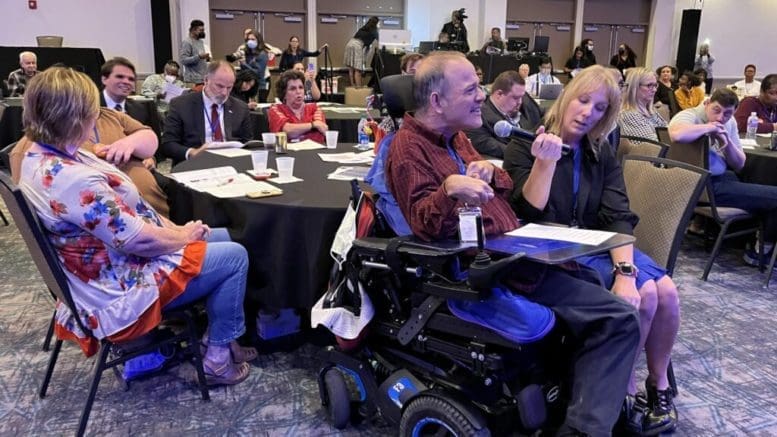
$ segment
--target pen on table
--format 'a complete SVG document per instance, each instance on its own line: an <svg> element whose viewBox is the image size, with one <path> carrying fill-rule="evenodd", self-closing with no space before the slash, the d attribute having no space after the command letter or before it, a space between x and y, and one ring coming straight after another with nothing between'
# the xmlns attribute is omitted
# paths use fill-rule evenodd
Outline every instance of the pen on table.
<svg viewBox="0 0 777 437"><path fill-rule="evenodd" d="M230 178L226 180L219 183L217 186L223 186L228 184L234 181L234 178Z"/></svg>

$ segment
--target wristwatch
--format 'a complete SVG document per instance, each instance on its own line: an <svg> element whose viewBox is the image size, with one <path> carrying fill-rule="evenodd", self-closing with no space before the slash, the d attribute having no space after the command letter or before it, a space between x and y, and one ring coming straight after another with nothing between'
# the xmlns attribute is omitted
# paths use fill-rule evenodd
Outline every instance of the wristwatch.
<svg viewBox="0 0 777 437"><path fill-rule="evenodd" d="M631 263L625 262L619 262L614 265L612 271L613 275L620 275L628 277L637 277L639 271L637 267Z"/></svg>

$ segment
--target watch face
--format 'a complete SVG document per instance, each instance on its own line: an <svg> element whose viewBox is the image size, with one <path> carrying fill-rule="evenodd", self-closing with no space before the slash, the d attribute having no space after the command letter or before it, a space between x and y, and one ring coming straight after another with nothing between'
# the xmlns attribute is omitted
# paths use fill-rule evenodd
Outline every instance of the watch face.
<svg viewBox="0 0 777 437"><path fill-rule="evenodd" d="M629 264L622 264L619 266L622 273L626 275L631 275L634 273L633 266Z"/></svg>

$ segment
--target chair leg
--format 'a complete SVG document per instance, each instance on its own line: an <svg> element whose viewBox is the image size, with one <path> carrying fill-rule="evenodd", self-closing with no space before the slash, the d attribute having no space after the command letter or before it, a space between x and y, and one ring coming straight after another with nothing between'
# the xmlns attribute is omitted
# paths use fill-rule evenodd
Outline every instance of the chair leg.
<svg viewBox="0 0 777 437"><path fill-rule="evenodd" d="M50 346L54 331L55 322L56 314L56 310L55 310L48 327L47 333L45 337L44 342L42 346L42 350L46 352L50 351Z"/></svg>
<svg viewBox="0 0 777 437"><path fill-rule="evenodd" d="M196 327L192 318L192 317L187 316L185 317L189 334L188 346L193 358L193 364L197 373L198 383L201 393L202 399L205 401L210 401L209 391L203 367L203 358L200 347L200 341L197 335Z"/></svg>
<svg viewBox="0 0 777 437"><path fill-rule="evenodd" d="M727 230L729 226L729 223L725 223L721 228L709 258L705 266L705 268L701 278L703 281L707 281L709 273L721 247Z"/></svg>
<svg viewBox="0 0 777 437"><path fill-rule="evenodd" d="M673 364L670 358L669 364L667 368L667 378L670 386L673 392L673 397L677 397L679 393L675 376L673 369Z"/></svg>
<svg viewBox="0 0 777 437"><path fill-rule="evenodd" d="M777 250L773 249L769 264L768 263L766 274L766 278L763 286L764 288L768 288L769 284L777 258Z"/></svg>
<svg viewBox="0 0 777 437"><path fill-rule="evenodd" d="M105 365L107 360L110 349L110 344L106 343L103 343L100 348L96 363L95 364L95 368L87 399L79 422L79 426L77 434L78 437L83 436L86 428L91 410L101 378L102 374L105 369Z"/></svg>
<svg viewBox="0 0 777 437"><path fill-rule="evenodd" d="M59 339L55 341L53 350L51 352L49 361L45 375L39 391L39 397L44 398L46 394L48 386L50 382L53 372L63 341Z"/></svg>

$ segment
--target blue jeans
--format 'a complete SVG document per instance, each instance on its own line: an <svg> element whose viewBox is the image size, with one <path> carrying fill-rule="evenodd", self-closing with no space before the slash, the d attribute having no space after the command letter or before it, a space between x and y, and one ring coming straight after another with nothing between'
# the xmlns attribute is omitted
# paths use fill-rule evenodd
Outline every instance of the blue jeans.
<svg viewBox="0 0 777 437"><path fill-rule="evenodd" d="M213 229L208 241L205 255L200 274L191 280L182 294L167 305L164 309L174 309L204 298L209 322L209 344L225 345L239 337L245 332L244 300L248 262L248 253L242 245L229 241L229 236L225 229Z"/></svg>
<svg viewBox="0 0 777 437"><path fill-rule="evenodd" d="M739 208L761 217L764 221L764 241L771 243L777 241L777 187L773 186L741 182L733 172L727 170L724 174L711 177L716 203L719 206Z"/></svg>

